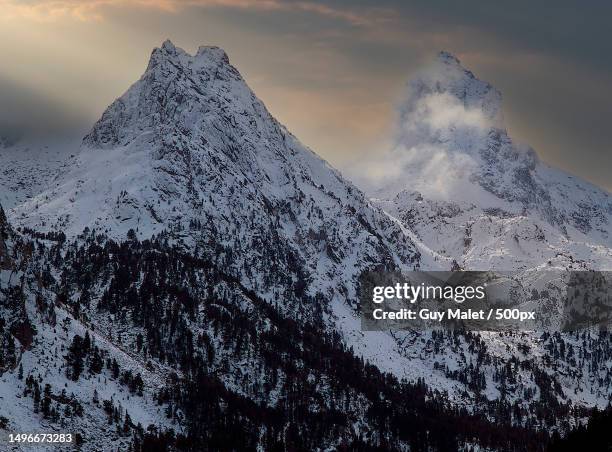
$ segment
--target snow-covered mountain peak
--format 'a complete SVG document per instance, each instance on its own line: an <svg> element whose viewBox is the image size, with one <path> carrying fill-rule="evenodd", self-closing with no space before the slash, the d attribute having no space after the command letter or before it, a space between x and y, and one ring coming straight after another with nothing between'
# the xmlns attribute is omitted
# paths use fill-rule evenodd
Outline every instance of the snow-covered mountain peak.
<svg viewBox="0 0 612 452"><path fill-rule="evenodd" d="M227 55L222 49L212 46L201 46L195 55L191 55L168 40L162 46L153 50L145 73L127 92L109 107L84 140L84 144L94 148L127 143L136 138L146 129L164 132L158 128L164 125L174 126L179 121L187 130L195 126L198 112L211 115L230 104L241 105L260 110L245 112L268 118L267 112L248 87L238 72L229 62Z"/></svg>
<svg viewBox="0 0 612 452"><path fill-rule="evenodd" d="M410 179L413 184L411 188L442 199L454 192L464 193L467 199L475 197L488 197L492 203L507 202L533 203L534 192L530 177L538 161L537 156L530 147L515 144L506 131L503 119L501 93L489 83L481 80L463 66L457 58L448 52L440 52L431 64L418 73L408 84L405 101L400 107L395 150L392 160L399 161L406 170L414 174ZM387 196L406 189L403 176L399 183L391 181L391 188L387 190Z"/></svg>
<svg viewBox="0 0 612 452"><path fill-rule="evenodd" d="M174 45L170 40L166 40L161 47L155 48L152 52L147 71L150 70L165 62L186 66L208 66L212 67L225 64L229 64L229 58L224 50L216 46L200 46L194 56L190 54L181 48Z"/></svg>
<svg viewBox="0 0 612 452"><path fill-rule="evenodd" d="M172 66L177 70L185 70L195 72L200 72L220 69L220 67L226 66L224 69L234 73L234 75L239 75L235 69L230 66L229 58L225 51L217 46L199 46L197 52L193 55L181 48L174 45L170 40L166 40L160 48L155 48L152 52L147 69L147 72L158 70L162 65L162 68L167 70Z"/></svg>
<svg viewBox="0 0 612 452"><path fill-rule="evenodd" d="M230 248L236 275L244 275L250 286L262 285L261 279L273 266L298 268L301 274L322 282L312 286L323 292L346 286L349 296L355 278L366 268L397 265L409 268L418 264L418 253L398 225L369 203L366 196L298 140L273 118L219 48L203 47L193 56L167 42L152 53L151 61L142 77L108 108L83 141L82 148L55 186L11 210L11 220L16 225L45 230L63 230L68 237L78 236L87 228L123 240L132 229L141 239L166 232L190 248L215 256Z"/></svg>
<svg viewBox="0 0 612 452"><path fill-rule="evenodd" d="M229 65L229 58L226 52L221 48L217 46L199 46L196 54L195 58L199 59L203 58L212 59L222 62Z"/></svg>
<svg viewBox="0 0 612 452"><path fill-rule="evenodd" d="M503 120L501 112L502 97L500 92L487 82L479 79L470 71L463 67L459 59L449 52L441 51L430 65L425 68L409 83L409 95L402 111L403 115L418 114L418 106L422 102L442 97L446 103L456 102L469 111L476 111L483 115L483 120L489 121L494 125L501 127Z"/></svg>
<svg viewBox="0 0 612 452"><path fill-rule="evenodd" d="M453 54L447 51L442 50L438 53L437 58L439 61L445 64L461 66L461 63L459 59Z"/></svg>

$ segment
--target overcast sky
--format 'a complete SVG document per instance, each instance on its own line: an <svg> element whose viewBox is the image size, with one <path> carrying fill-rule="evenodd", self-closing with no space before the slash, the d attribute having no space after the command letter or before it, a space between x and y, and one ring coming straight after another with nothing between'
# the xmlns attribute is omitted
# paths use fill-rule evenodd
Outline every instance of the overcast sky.
<svg viewBox="0 0 612 452"><path fill-rule="evenodd" d="M110 103L143 73L151 50L168 38L191 53L200 45L218 45L226 50L231 60L272 113L310 147L340 169L350 171L356 161L387 148L405 81L441 49L457 54L465 66L503 91L504 111L510 133L518 141L531 144L545 161L612 190L612 40L609 33L612 2L514 2L503 5L488 1L384 1L173 0L0 0L0 130L17 134L60 134L77 129L83 134Z"/></svg>

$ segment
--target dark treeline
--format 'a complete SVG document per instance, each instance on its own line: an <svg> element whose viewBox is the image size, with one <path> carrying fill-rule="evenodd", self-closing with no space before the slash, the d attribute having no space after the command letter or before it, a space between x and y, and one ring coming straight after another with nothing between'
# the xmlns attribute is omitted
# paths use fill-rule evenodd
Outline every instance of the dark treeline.
<svg viewBox="0 0 612 452"><path fill-rule="evenodd" d="M596 452L608 452L612 450L612 407L608 407L607 409L602 411L596 410L590 418L586 426L582 425L573 430L562 439L556 436L551 443L549 450L551 452L571 452L581 450Z"/></svg>

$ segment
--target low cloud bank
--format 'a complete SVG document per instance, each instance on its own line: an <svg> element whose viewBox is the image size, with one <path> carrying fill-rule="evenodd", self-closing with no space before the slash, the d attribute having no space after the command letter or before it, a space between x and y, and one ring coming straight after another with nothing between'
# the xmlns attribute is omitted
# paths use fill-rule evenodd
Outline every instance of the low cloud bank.
<svg viewBox="0 0 612 452"><path fill-rule="evenodd" d="M417 190L434 199L448 199L456 190L465 189L467 179L477 168L477 152L485 143L490 132L501 125L500 100L499 93L490 86L488 91L470 86L469 82L485 84L469 77L462 69L437 62L426 68L409 84L403 101L398 109L398 119L391 149L356 165L349 171L364 188L374 196L388 196L403 190ZM460 77L468 78L467 82Z"/></svg>

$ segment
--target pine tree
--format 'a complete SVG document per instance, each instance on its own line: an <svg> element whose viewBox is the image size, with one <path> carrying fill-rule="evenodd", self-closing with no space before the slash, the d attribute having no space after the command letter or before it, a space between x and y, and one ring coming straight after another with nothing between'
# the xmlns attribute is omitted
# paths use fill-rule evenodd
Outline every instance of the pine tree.
<svg viewBox="0 0 612 452"><path fill-rule="evenodd" d="M83 341L82 346L84 354L86 354L89 352L91 345L91 339L88 331L86 331Z"/></svg>
<svg viewBox="0 0 612 452"><path fill-rule="evenodd" d="M34 413L38 413L39 411L40 397L40 388L38 382L34 383L34 393L33 397L34 407Z"/></svg>
<svg viewBox="0 0 612 452"><path fill-rule="evenodd" d="M7 345L6 347L5 364L10 367L14 366L16 361L15 346L13 336L9 333L7 333L6 338Z"/></svg>
<svg viewBox="0 0 612 452"><path fill-rule="evenodd" d="M119 367L117 362L113 357L112 364L112 378L116 380L119 376Z"/></svg>
<svg viewBox="0 0 612 452"><path fill-rule="evenodd" d="M126 436L129 432L132 424L131 418L128 413L126 410L125 417L123 428L123 432Z"/></svg>
<svg viewBox="0 0 612 452"><path fill-rule="evenodd" d="M43 414L44 418L48 418L50 414L51 402L51 386L48 384L45 385L44 393L41 405L41 410Z"/></svg>
<svg viewBox="0 0 612 452"><path fill-rule="evenodd" d="M68 362L69 366L67 370L68 376L70 378L74 381L78 381L79 378L83 370L84 365L83 362L83 356L84 352L83 347L83 340L79 335L75 335L69 349L68 354L66 358Z"/></svg>
<svg viewBox="0 0 612 452"><path fill-rule="evenodd" d="M95 374L99 374L102 370L103 366L103 361L100 355L100 351L99 351L98 347L94 347L93 352L91 356L89 369L91 373Z"/></svg>

